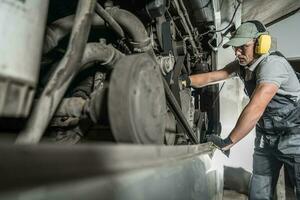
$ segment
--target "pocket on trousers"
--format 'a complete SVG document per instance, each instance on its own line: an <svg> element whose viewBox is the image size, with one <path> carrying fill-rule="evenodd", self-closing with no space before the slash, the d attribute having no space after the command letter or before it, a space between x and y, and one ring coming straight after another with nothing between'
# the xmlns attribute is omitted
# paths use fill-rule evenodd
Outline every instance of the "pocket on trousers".
<svg viewBox="0 0 300 200"><path fill-rule="evenodd" d="M284 119L285 122L286 120L287 126L287 127L291 128L299 126L298 127L300 126L300 108L298 105L298 107L290 112Z"/></svg>
<svg viewBox="0 0 300 200"><path fill-rule="evenodd" d="M281 116L278 115L274 115L272 118L272 122L274 129L279 130L284 130L287 126L287 122L285 118Z"/></svg>
<svg viewBox="0 0 300 200"><path fill-rule="evenodd" d="M294 162L298 162L300 160L300 134L286 134L288 135L280 136L278 144L278 150L284 154L297 155L299 155L298 157L294 156Z"/></svg>
<svg viewBox="0 0 300 200"><path fill-rule="evenodd" d="M272 119L268 116L262 116L260 120L259 119L258 124L260 127L261 128L265 130L269 130L273 129L273 123Z"/></svg>
<svg viewBox="0 0 300 200"><path fill-rule="evenodd" d="M294 158L295 162L300 164L300 156L297 156Z"/></svg>

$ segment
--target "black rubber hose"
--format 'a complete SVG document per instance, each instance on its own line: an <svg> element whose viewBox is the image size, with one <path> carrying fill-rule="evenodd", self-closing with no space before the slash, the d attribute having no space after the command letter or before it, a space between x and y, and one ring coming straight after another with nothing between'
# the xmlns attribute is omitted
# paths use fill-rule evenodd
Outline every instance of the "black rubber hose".
<svg viewBox="0 0 300 200"><path fill-rule="evenodd" d="M105 22L109 24L109 25L117 34L120 38L124 38L125 36L123 30L120 26L108 12L98 3L97 3L95 8L95 12L102 18L103 18Z"/></svg>
<svg viewBox="0 0 300 200"><path fill-rule="evenodd" d="M86 46L81 63L81 71L86 69L90 66L97 62L101 65L105 65L105 67L110 68L114 67L113 66L123 55L121 52L116 49L111 45L107 45L99 43L88 43Z"/></svg>
<svg viewBox="0 0 300 200"><path fill-rule="evenodd" d="M143 24L135 15L130 12L126 10L120 9L116 7L111 8L107 9L107 11L116 21L123 29L126 33L128 33L132 40L131 44L134 48L135 53L136 52L143 52L148 51L151 47L150 43L151 41L145 28Z"/></svg>

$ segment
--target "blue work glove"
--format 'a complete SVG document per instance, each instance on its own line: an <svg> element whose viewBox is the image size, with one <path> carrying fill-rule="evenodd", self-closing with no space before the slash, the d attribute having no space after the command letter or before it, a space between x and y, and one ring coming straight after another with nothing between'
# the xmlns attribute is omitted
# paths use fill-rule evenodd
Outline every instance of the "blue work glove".
<svg viewBox="0 0 300 200"><path fill-rule="evenodd" d="M207 136L207 140L208 142L212 142L216 148L220 149L228 158L230 154L230 149L226 150L224 148L234 143L232 141L229 136L228 138L223 139L220 137L216 135L212 134Z"/></svg>
<svg viewBox="0 0 300 200"><path fill-rule="evenodd" d="M191 83L191 81L188 75L189 74L184 73L186 74L183 74L179 76L179 80L180 80L182 84L185 88L190 87Z"/></svg>

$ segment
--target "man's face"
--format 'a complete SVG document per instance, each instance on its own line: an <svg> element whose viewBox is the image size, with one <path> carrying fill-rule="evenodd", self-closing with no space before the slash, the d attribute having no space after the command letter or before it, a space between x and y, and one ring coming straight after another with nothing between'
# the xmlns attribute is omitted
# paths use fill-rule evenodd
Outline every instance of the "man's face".
<svg viewBox="0 0 300 200"><path fill-rule="evenodd" d="M238 47L233 47L233 48L235 52L236 57L238 58L239 62L240 65L245 66L253 63L255 56L254 49L255 51L255 42L256 41L252 40L243 45Z"/></svg>

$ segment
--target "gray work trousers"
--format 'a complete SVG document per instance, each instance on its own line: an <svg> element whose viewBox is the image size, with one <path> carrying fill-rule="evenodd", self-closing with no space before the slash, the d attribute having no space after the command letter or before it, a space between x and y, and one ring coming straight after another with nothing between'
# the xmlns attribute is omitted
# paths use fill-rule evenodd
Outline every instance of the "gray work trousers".
<svg viewBox="0 0 300 200"><path fill-rule="evenodd" d="M256 133L255 146L253 158L253 174L251 180L250 187L249 200L268 200L273 199L273 197L280 170L283 165L286 167L291 182L296 190L297 199L300 199L300 134L294 135L274 135L272 136L264 134L263 128L256 127Z"/></svg>

